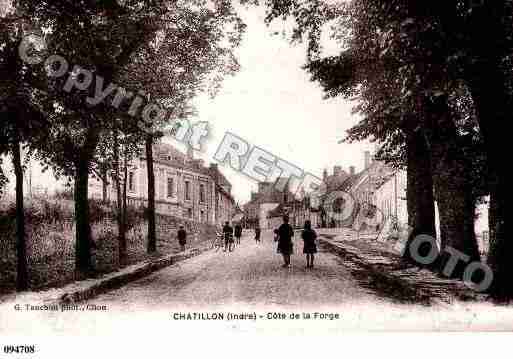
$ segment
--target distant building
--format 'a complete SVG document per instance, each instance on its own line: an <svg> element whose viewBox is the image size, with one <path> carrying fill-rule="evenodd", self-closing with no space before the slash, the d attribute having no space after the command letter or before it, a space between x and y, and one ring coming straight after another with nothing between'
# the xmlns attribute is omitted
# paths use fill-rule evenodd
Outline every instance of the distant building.
<svg viewBox="0 0 513 359"><path fill-rule="evenodd" d="M231 185L219 170L215 164L205 168L202 160L195 160L190 153L184 154L169 144L159 144L154 146L155 200L157 214L175 216L197 222L212 224L220 224L232 218L235 207L235 202L231 194ZM147 206L148 202L147 185L147 174L145 154L131 162L128 169L127 188L128 203L135 206ZM89 186L90 198L102 198L102 182L95 178L91 178ZM116 200L116 194L114 186L110 185L107 192L109 200Z"/></svg>
<svg viewBox="0 0 513 359"><path fill-rule="evenodd" d="M376 217L376 211L381 211L384 217L389 219L397 213L398 216L404 214L402 209L406 210L406 202L401 200L405 195L406 177L404 172L400 176L399 182L395 182L397 170L383 162L374 160L370 152L366 151L364 155L364 169L357 174L354 166L349 167L349 172L343 171L339 166L335 166L330 176L325 169L323 176L323 183L318 191L314 194L317 198L321 227L342 227L355 226L355 222L358 228L366 229L366 224L372 223L363 217ZM343 192L351 196L352 200L346 201L340 196L334 196L338 192ZM335 198L334 204L330 202Z"/></svg>
<svg viewBox="0 0 513 359"><path fill-rule="evenodd" d="M396 225L399 228L404 228L408 223L407 192L407 172L404 170L396 170L391 172L388 176L384 178L384 182L375 191L373 204L376 206L383 216L382 220L383 224L381 229L385 232L390 232Z"/></svg>
<svg viewBox="0 0 513 359"><path fill-rule="evenodd" d="M326 169L323 171L322 182L320 189L309 195L309 197L311 218L312 224L316 223L318 227L341 227L351 222L351 216L346 219L341 219L340 216L334 215L326 209L336 207L341 208L345 203L340 203L341 199L337 199L333 206L328 205L328 202L332 200L332 196L339 192L348 192L351 185L356 178L354 166L349 168L349 173L345 171L339 166L333 166L333 174L330 175Z"/></svg>
<svg viewBox="0 0 513 359"><path fill-rule="evenodd" d="M272 228L276 228L282 223L284 214L289 217L289 223L295 228L303 228L306 221L310 221L313 227L319 227L321 222L319 212L317 208L313 208L311 204L312 200L310 194L307 194L302 191L298 198L295 198L290 202L286 204L281 204L276 208L268 213L268 221Z"/></svg>
<svg viewBox="0 0 513 359"><path fill-rule="evenodd" d="M289 211L290 206L294 200L294 194L289 189L288 180L279 178L274 182L260 182L258 185L258 191L251 194L251 200L243 206L243 209L245 217L245 223L247 227L253 228L258 225L263 229L269 229L274 228L274 220L268 215L273 211L277 209L281 206L283 210ZM287 181L283 187L283 190L278 190L283 186L279 186L285 181Z"/></svg>

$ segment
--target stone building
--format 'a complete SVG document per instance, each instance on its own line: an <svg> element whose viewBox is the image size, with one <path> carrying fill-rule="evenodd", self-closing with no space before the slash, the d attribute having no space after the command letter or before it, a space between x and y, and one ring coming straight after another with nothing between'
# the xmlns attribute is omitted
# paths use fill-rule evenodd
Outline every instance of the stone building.
<svg viewBox="0 0 513 359"><path fill-rule="evenodd" d="M173 216L200 223L213 224L219 225L225 221L230 220L234 213L235 202L231 194L231 185L219 170L216 164L205 167L203 161L194 159L191 153L185 154L168 144L159 144L154 146L155 200L156 213L164 215ZM127 190L127 198L130 205L146 207L148 202L147 187L147 172L145 154L130 163L128 167ZM95 178L90 178L89 190L91 198L102 198L102 182ZM115 200L116 196L114 185L108 187L108 199Z"/></svg>
<svg viewBox="0 0 513 359"><path fill-rule="evenodd" d="M258 191L251 194L251 200L243 206L244 216L244 222L248 228L253 228L258 224L263 229L269 229L274 228L273 220L269 215L270 212L277 209L280 205L283 207L288 208L295 198L293 193L289 191L288 180L282 191L279 190L279 181L286 181L283 179L279 178L274 182L260 182L258 185Z"/></svg>
<svg viewBox="0 0 513 359"><path fill-rule="evenodd" d="M369 151L364 152L364 169L357 173L354 166L349 167L349 171L345 172L340 166L335 166L332 175L328 175L326 169L323 174L323 182L319 190L313 194L317 199L318 214L320 218L320 227L348 227L360 222L366 222L363 217L373 216L380 204L377 203L377 195L379 190L380 200L387 206L391 203L395 203L390 197L389 185L385 185L388 181L396 172L393 168L380 161L375 161ZM352 200L347 201L342 197L336 194L340 191L351 196ZM393 207L387 207L387 210L391 211Z"/></svg>
<svg viewBox="0 0 513 359"><path fill-rule="evenodd" d="M382 161L375 160L369 150L364 153L364 169L359 173L354 175L346 187L346 191L352 196L356 204L353 219L353 228L364 229L380 230L386 225L388 227L395 221L407 224L406 189L406 172L398 170ZM369 226L362 225L362 223L366 224Z"/></svg>

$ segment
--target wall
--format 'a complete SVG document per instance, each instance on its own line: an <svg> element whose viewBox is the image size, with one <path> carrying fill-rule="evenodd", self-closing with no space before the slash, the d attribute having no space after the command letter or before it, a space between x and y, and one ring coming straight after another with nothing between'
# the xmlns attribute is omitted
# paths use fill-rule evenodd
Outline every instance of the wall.
<svg viewBox="0 0 513 359"><path fill-rule="evenodd" d="M60 221L27 223L27 252L30 288L35 289L63 285L73 281L75 265L75 225L73 220L67 219ZM177 253L180 249L176 236L176 232L179 226L184 225L189 234L188 247L195 247L212 240L215 235L215 226L197 223L172 216L159 216L157 218L157 244L159 253ZM108 273L120 268L118 248L118 228L116 222L111 218L104 218L91 224L92 236L95 248L92 258L95 269L100 273ZM15 220L4 216L0 216L0 293L12 291L15 287L16 274L15 227ZM147 221L140 218L131 223L126 235L127 245L128 263L134 263L147 259Z"/></svg>

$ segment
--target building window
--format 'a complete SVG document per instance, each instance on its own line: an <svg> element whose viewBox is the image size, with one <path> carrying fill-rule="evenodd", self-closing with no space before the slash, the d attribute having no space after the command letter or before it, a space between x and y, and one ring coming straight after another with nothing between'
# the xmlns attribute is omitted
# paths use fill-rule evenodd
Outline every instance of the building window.
<svg viewBox="0 0 513 359"><path fill-rule="evenodd" d="M170 198L174 197L174 179L170 177L168 177L167 182L167 197Z"/></svg>
<svg viewBox="0 0 513 359"><path fill-rule="evenodd" d="M189 208L187 212L188 218L192 218L193 217L193 213L191 208Z"/></svg>
<svg viewBox="0 0 513 359"><path fill-rule="evenodd" d="M204 184L200 184L199 191L199 201L202 203L206 202L205 201L205 188Z"/></svg>
<svg viewBox="0 0 513 359"><path fill-rule="evenodd" d="M134 172L129 172L128 175L128 188L130 192L135 192L135 179Z"/></svg>
<svg viewBox="0 0 513 359"><path fill-rule="evenodd" d="M200 212L200 220L201 222L205 222L205 219L204 212L202 209Z"/></svg>
<svg viewBox="0 0 513 359"><path fill-rule="evenodd" d="M189 181L185 181L185 200L189 200L191 199L190 196L190 183Z"/></svg>

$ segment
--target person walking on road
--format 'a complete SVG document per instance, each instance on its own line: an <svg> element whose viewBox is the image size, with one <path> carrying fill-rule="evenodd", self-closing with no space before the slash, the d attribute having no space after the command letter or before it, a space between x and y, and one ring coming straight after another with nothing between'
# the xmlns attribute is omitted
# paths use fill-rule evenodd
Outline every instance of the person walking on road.
<svg viewBox="0 0 513 359"><path fill-rule="evenodd" d="M282 254L284 261L284 265L281 267L286 268L290 266L290 257L293 251L293 245L292 238L294 234L293 228L289 225L289 218L286 214L283 218L283 223L278 229L278 252Z"/></svg>
<svg viewBox="0 0 513 359"><path fill-rule="evenodd" d="M177 234L178 241L182 252L185 251L186 240L187 234L184 228L184 226L180 226L178 231Z"/></svg>
<svg viewBox="0 0 513 359"><path fill-rule="evenodd" d="M257 225L255 228L255 239L256 243L260 243L260 239L261 231L260 227Z"/></svg>
<svg viewBox="0 0 513 359"><path fill-rule="evenodd" d="M238 222L235 226L234 231L235 240L235 244L240 245L240 242L242 234L242 227Z"/></svg>
<svg viewBox="0 0 513 359"><path fill-rule="evenodd" d="M228 220L224 225L223 229L223 233L225 242L225 246L224 250L226 252L227 250L232 253L233 249L233 244L234 240L233 239L233 228L230 226Z"/></svg>
<svg viewBox="0 0 513 359"><path fill-rule="evenodd" d="M304 242L304 246L303 253L306 254L307 268L314 268L314 254L317 253L316 241L317 235L315 231L311 227L311 223L308 219L304 225L304 229L302 232L302 238Z"/></svg>

